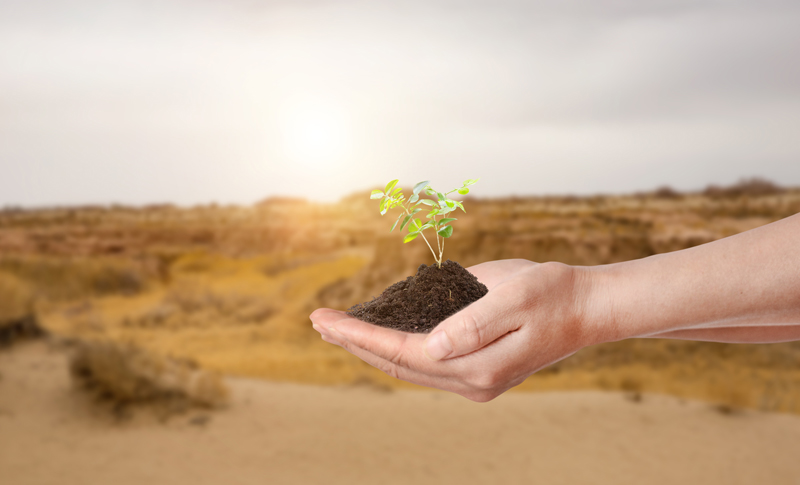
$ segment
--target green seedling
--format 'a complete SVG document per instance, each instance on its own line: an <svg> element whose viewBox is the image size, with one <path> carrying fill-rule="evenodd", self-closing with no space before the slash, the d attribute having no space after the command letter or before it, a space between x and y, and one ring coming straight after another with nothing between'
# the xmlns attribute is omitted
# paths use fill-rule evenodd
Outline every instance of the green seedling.
<svg viewBox="0 0 800 485"><path fill-rule="evenodd" d="M401 187L396 187L398 179L389 182L383 190L373 190L370 199L380 199L379 214L384 215L391 209L399 207L402 211L392 226L390 233L400 224L400 230L407 228L408 234L404 237L403 242L407 243L421 236L431 251L438 266L442 265L445 239L451 237L453 233L452 223L458 219L448 216L457 209L466 212L461 202L448 198L449 194L456 192L462 195L468 194L470 190L468 187L476 183L480 179L470 179L465 181L462 186L445 193L434 190L427 181L420 182L414 186L412 195L406 200ZM435 236L438 252L435 251L425 235L425 231L432 230ZM415 216L425 210L429 211L425 214L428 221L424 222ZM429 200L422 195L432 196Z"/></svg>

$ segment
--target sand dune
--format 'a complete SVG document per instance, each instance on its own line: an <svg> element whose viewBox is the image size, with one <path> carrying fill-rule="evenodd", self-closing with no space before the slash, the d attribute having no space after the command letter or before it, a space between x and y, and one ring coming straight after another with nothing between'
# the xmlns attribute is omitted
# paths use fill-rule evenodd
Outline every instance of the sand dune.
<svg viewBox="0 0 800 485"><path fill-rule="evenodd" d="M639 403L620 393L586 392L512 393L486 404L476 404L456 396L438 392L383 390L373 387L324 387L232 379L233 401L227 409L217 412L196 411L162 421L143 413L121 422L102 412L69 384L65 350L43 342L21 344L0 354L0 480L4 485L51 484L256 484L336 483L400 484L451 483L644 484L677 483L732 484L744 483L800 484L797 451L800 447L800 416L747 411L725 414L707 404L647 393Z"/></svg>

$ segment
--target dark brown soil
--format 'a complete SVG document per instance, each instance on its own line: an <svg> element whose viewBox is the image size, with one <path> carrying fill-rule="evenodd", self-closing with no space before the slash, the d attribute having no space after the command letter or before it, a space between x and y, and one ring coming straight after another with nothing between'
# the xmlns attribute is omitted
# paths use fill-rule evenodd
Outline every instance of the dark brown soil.
<svg viewBox="0 0 800 485"><path fill-rule="evenodd" d="M489 290L457 262L446 260L439 269L435 264L429 266L421 265L416 274L390 286L379 296L368 302L358 304L348 309L347 314L364 321L384 327L415 333L427 333L442 321L485 295Z"/></svg>

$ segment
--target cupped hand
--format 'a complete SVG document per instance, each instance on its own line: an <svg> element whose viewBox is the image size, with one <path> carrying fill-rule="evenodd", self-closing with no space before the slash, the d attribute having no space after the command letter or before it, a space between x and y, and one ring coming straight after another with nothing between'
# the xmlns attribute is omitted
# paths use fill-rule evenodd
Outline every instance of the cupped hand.
<svg viewBox="0 0 800 485"><path fill-rule="evenodd" d="M574 353L587 344L583 323L586 304L585 278L580 269L558 263L537 264L526 260L503 260L484 263L468 268L490 291L485 296L439 324L430 334L415 334L384 328L355 319L343 312L329 309L319 309L311 314L314 329L321 333L325 341L339 345L354 355L391 376L420 385L452 391L474 401L484 402L492 399L520 383L534 372Z"/></svg>

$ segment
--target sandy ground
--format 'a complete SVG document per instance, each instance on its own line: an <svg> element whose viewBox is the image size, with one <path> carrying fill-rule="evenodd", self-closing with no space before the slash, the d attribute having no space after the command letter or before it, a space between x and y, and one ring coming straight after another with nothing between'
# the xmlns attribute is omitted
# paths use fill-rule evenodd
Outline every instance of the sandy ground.
<svg viewBox="0 0 800 485"><path fill-rule="evenodd" d="M453 395L436 392L390 391L367 387L328 388L232 379L233 400L229 408L218 412L193 412L161 422L146 415L120 422L101 412L70 386L64 351L38 341L0 352L0 482L4 485L45 484L298 484L307 483L424 484L428 483L665 484L683 483L726 484L800 484L800 416L743 411L725 415L710 405L648 394L638 403L622 394L597 392L511 393L486 404L476 404Z"/></svg>

